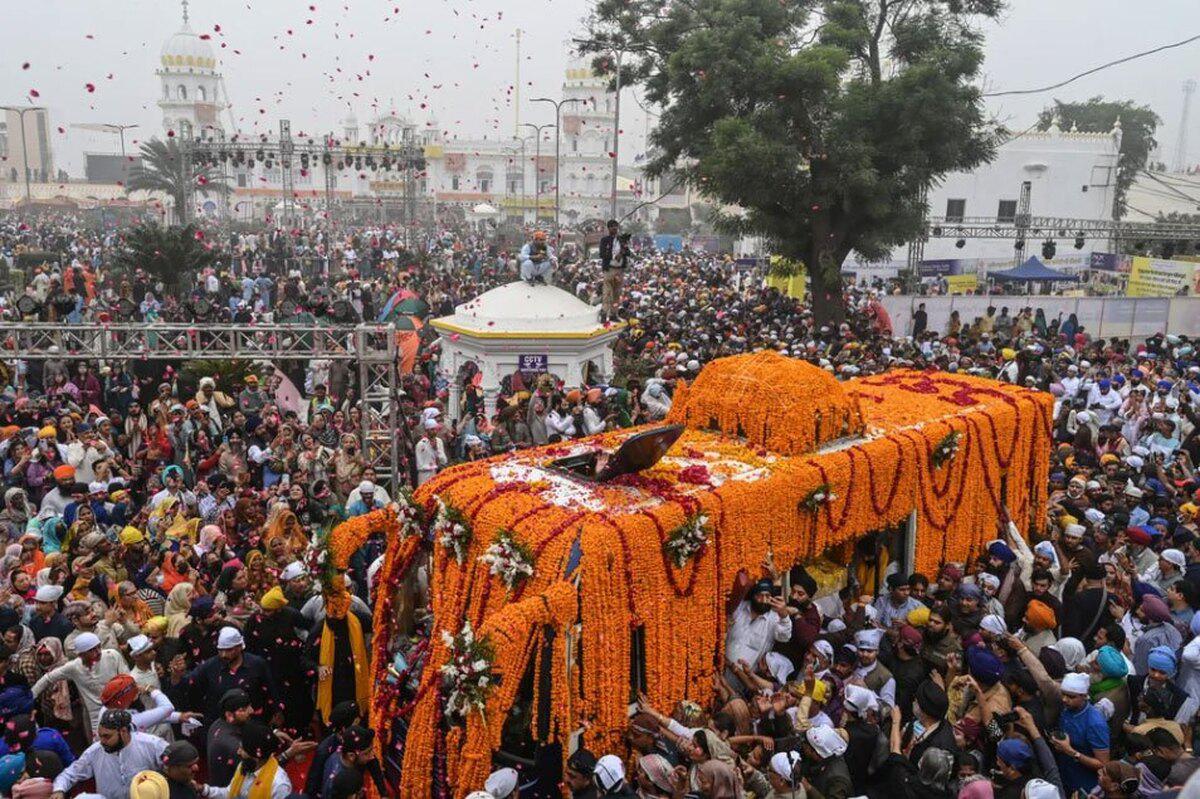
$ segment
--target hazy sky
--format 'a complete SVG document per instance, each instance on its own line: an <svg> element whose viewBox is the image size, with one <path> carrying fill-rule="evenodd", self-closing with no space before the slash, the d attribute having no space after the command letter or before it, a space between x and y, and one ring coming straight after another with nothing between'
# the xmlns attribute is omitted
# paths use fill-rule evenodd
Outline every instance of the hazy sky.
<svg viewBox="0 0 1200 799"><path fill-rule="evenodd" d="M242 132L276 131L279 118L291 118L294 133L333 130L352 108L362 123L378 111L399 111L425 124L435 113L440 128L461 136L511 136L515 71L514 29L524 30L521 65L522 121L548 121L549 109L528 104L530 97L558 94L571 36L579 35L588 0L418 0L192 0L190 9L192 29L212 37ZM140 123L130 139L160 133L158 61L162 44L181 24L178 0L37 0L23 3L0 51L0 103L39 103L51 108L57 162L75 174L81 172L82 151L115 151L116 139L71 128L72 122ZM987 89L1024 89L1055 83L1103 61L1200 34L1200 4L1194 0L1013 0L1001 24L987 26ZM1050 93L988 101L997 119L1013 127L1026 127L1052 98L1079 99L1099 94L1147 103L1164 119L1158 134L1164 160L1171 161L1179 128L1184 78L1200 78L1200 41L1106 71ZM646 119L631 93L624 95L626 156L640 151ZM1200 163L1200 99L1197 95L1191 123L1190 159Z"/></svg>

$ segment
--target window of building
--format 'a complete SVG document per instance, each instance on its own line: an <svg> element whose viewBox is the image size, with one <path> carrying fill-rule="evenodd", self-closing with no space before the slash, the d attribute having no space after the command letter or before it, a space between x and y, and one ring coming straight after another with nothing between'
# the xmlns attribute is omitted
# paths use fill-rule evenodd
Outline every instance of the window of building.
<svg viewBox="0 0 1200 799"><path fill-rule="evenodd" d="M966 199L948 199L947 204L945 217L947 222L961 222L965 215L965 209Z"/></svg>
<svg viewBox="0 0 1200 799"><path fill-rule="evenodd" d="M491 192L494 178L493 173L489 170L481 170L476 173L476 178L477 188L480 193L486 194Z"/></svg>
<svg viewBox="0 0 1200 799"><path fill-rule="evenodd" d="M519 194L523 192L523 175L518 172L509 172L506 177L507 193L511 195L515 194Z"/></svg>
<svg viewBox="0 0 1200 799"><path fill-rule="evenodd" d="M184 85L180 84L177 88L178 99L182 100L186 100L188 96L186 87Z"/></svg>
<svg viewBox="0 0 1200 799"><path fill-rule="evenodd" d="M451 177L451 190L456 191L460 190L460 178L457 174Z"/></svg>
<svg viewBox="0 0 1200 799"><path fill-rule="evenodd" d="M1017 205L1017 200L1000 200L998 205L997 222L1002 223L1013 223L1016 217Z"/></svg>
<svg viewBox="0 0 1200 799"><path fill-rule="evenodd" d="M204 87L201 86L197 88L197 99L202 102L207 102L207 93Z"/></svg>
<svg viewBox="0 0 1200 799"><path fill-rule="evenodd" d="M571 149L573 153L578 152L578 141L576 138L572 138L571 143Z"/></svg>

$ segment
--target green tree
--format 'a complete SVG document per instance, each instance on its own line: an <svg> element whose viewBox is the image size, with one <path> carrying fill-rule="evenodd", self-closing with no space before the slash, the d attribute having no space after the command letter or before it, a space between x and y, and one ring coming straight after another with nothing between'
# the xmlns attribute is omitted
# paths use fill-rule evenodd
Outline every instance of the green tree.
<svg viewBox="0 0 1200 799"><path fill-rule="evenodd" d="M735 213L721 212L716 221L727 233L763 235L779 255L806 263L812 278L815 312L824 323L844 318L839 266L851 251L880 260L922 231L926 190L947 172L972 168L993 156L997 132L985 117L977 78L982 59L982 38L974 23L999 15L1003 0L598 0L582 52L595 53L594 68L610 74L614 65L605 52L622 49L622 85L641 84L649 101L664 109L651 136L652 153L647 169L652 177L677 173L697 191Z"/></svg>
<svg viewBox="0 0 1200 799"><path fill-rule="evenodd" d="M197 273L203 269L217 264L219 258L205 243L202 235L194 225L179 227L161 227L151 224L145 224L132 229L126 236L114 260L114 265L129 272L140 268L165 285L169 290L178 286L185 275Z"/></svg>
<svg viewBox="0 0 1200 799"><path fill-rule="evenodd" d="M167 194L173 201L176 215L180 224L186 224L190 217L188 198L189 190L204 196L229 194L230 189L219 173L209 166L198 166L186 163L180 146L174 137L165 141L155 138L143 143L140 148L140 163L132 169L126 185L126 192L141 190Z"/></svg>
<svg viewBox="0 0 1200 799"><path fill-rule="evenodd" d="M1146 166L1151 153L1158 145L1154 135L1161 120L1148 106L1137 105L1132 101L1106 101L1101 95L1082 102L1066 102L1055 100L1054 106L1041 112L1038 123L1039 130L1047 130L1055 119L1064 130L1075 127L1081 132L1109 133L1120 119L1122 134L1116 179L1114 214L1119 219L1125 215L1128 190L1138 175Z"/></svg>

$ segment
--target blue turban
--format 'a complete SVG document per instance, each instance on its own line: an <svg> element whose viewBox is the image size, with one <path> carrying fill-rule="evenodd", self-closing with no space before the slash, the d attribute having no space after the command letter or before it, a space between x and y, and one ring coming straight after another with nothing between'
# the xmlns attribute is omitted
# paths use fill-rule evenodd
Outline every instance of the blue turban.
<svg viewBox="0 0 1200 799"><path fill-rule="evenodd" d="M1148 595L1163 598L1162 594L1157 587L1152 584L1143 581L1135 580L1132 583L1132 592L1135 606L1140 603L1143 598Z"/></svg>
<svg viewBox="0 0 1200 799"><path fill-rule="evenodd" d="M0 758L0 794L9 795L13 787L22 777L26 764L26 756L23 752L15 754L8 754Z"/></svg>
<svg viewBox="0 0 1200 799"><path fill-rule="evenodd" d="M1126 677L1128 673L1128 665L1121 653L1112 646L1106 645L1099 649L1097 655L1097 662L1104 677L1109 679Z"/></svg>
<svg viewBox="0 0 1200 799"><path fill-rule="evenodd" d="M194 598L191 603L188 614L191 618L205 619L213 614L215 603L214 597L210 595L203 595Z"/></svg>
<svg viewBox="0 0 1200 799"><path fill-rule="evenodd" d="M1107 379L1102 379L1098 381L1098 387L1103 390L1103 389L1107 389L1111 388L1111 381Z"/></svg>
<svg viewBox="0 0 1200 799"><path fill-rule="evenodd" d="M1033 758L1033 752L1029 744L1024 739L1010 738L1004 738L997 746L997 755L1010 766L1019 771L1023 770Z"/></svg>
<svg viewBox="0 0 1200 799"><path fill-rule="evenodd" d="M1156 385L1157 389L1162 390L1169 390L1174 386L1171 382L1167 380L1159 380Z"/></svg>
<svg viewBox="0 0 1200 799"><path fill-rule="evenodd" d="M988 554L1000 560L1005 564L1010 564L1016 560L1016 556L1012 549L1006 544L1000 541L996 541L988 546Z"/></svg>
<svg viewBox="0 0 1200 799"><path fill-rule="evenodd" d="M989 687L999 681L1003 673L1003 664L991 651L983 647L970 647L966 649L968 668L970 675L983 686Z"/></svg>
<svg viewBox="0 0 1200 799"><path fill-rule="evenodd" d="M1144 378L1144 372L1136 367L1135 369L1131 370L1131 377L1138 379Z"/></svg>
<svg viewBox="0 0 1200 799"><path fill-rule="evenodd" d="M1113 377L1113 381L1122 386L1125 382L1125 377L1122 373L1118 373Z"/></svg>
<svg viewBox="0 0 1200 799"><path fill-rule="evenodd" d="M172 464L164 468L161 477L162 484L165 485L168 477L173 471L181 481L184 480L184 474L182 468L177 465Z"/></svg>
<svg viewBox="0 0 1200 799"><path fill-rule="evenodd" d="M1148 664L1149 668L1155 669L1166 673L1170 676L1174 676L1177 666L1177 659L1174 651L1171 647L1165 646L1158 646L1151 650L1148 657ZM0 697L4 696L0 693Z"/></svg>
<svg viewBox="0 0 1200 799"><path fill-rule="evenodd" d="M0 691L0 717L7 719L15 715L26 714L33 709L35 701L29 687L23 686L13 686Z"/></svg>

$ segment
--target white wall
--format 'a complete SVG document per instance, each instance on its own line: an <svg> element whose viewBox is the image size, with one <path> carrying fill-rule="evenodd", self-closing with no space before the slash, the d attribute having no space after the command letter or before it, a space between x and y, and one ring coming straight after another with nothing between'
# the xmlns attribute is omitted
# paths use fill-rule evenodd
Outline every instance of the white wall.
<svg viewBox="0 0 1200 799"><path fill-rule="evenodd" d="M1019 201L1022 182L1032 182L1030 211L1033 216L1052 216L1099 220L1112 218L1116 168L1120 138L1119 131L1111 134L1060 132L1053 128L1049 131L1026 133L1001 145L993 161L967 173L954 173L947 176L929 193L929 214L933 217L945 217L949 199L965 199L965 217L997 217L1000 200ZM964 248L957 249L953 238L930 239L925 248L924 259L963 258L1010 258L1014 255L1013 241L1006 239L968 239ZM1026 244L1025 255L1040 255L1042 238L1031 238ZM1058 241L1059 249L1069 248L1074 237L1072 232L1069 239ZM1088 241L1088 249L1105 249L1099 243ZM893 258L903 260L905 253L895 252Z"/></svg>

